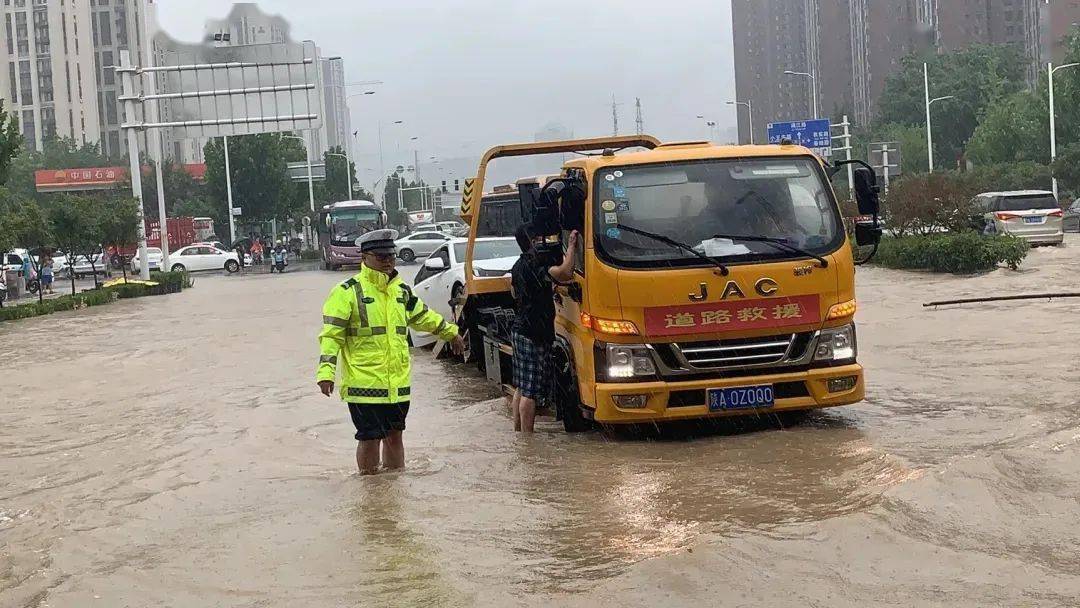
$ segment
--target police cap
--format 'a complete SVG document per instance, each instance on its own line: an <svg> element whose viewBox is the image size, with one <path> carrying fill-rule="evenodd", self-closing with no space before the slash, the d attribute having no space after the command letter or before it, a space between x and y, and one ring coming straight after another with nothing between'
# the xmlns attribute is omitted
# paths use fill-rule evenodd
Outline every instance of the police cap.
<svg viewBox="0 0 1080 608"><path fill-rule="evenodd" d="M396 253L396 246L394 241L398 238L398 231L391 229L379 229L370 231L356 239L356 245L360 247L362 253Z"/></svg>

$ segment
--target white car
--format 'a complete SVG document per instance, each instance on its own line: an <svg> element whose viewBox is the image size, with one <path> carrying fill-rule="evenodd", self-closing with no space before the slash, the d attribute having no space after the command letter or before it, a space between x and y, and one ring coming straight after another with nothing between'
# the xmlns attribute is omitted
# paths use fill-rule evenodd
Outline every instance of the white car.
<svg viewBox="0 0 1080 608"><path fill-rule="evenodd" d="M177 250L170 255L170 271L186 271L191 272L209 270L225 270L230 273L239 272L240 266L237 253L232 251L225 251L209 245L191 245Z"/></svg>
<svg viewBox="0 0 1080 608"><path fill-rule="evenodd" d="M452 302L462 295L466 284L464 264L468 239L455 239L437 248L424 262L413 281L413 291L425 304L448 320L455 320L455 314ZM495 277L507 275L522 253L514 238L493 237L475 239L473 273L480 277ZM435 342L436 338L430 334L410 330L413 346L424 346Z"/></svg>
<svg viewBox="0 0 1080 608"><path fill-rule="evenodd" d="M73 261L68 262L65 274L69 279L72 275L77 279L96 274L104 276L110 276L111 272L109 266L109 258L107 254L102 251L92 255L93 263L85 256L73 256ZM60 272L56 267L54 262L54 274L58 276Z"/></svg>
<svg viewBox="0 0 1080 608"><path fill-rule="evenodd" d="M148 266L150 270L161 270L161 266L163 259L163 253L161 249L156 247L147 247ZM141 270L141 262L137 249L130 261L130 271L138 274Z"/></svg>
<svg viewBox="0 0 1080 608"><path fill-rule="evenodd" d="M423 258L429 255L442 245L450 241L453 237L433 229L432 231L418 231L396 240L395 243L399 258L406 263L410 263L418 258Z"/></svg>

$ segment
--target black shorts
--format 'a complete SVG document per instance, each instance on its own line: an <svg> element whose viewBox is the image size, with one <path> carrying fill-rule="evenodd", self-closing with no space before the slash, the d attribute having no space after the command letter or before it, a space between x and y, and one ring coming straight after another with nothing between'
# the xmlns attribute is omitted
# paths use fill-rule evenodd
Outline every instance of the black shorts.
<svg viewBox="0 0 1080 608"><path fill-rule="evenodd" d="M409 408L409 401L395 404L348 404L350 415L356 429L355 439L359 441L386 439L390 430L403 431L406 427L405 423Z"/></svg>

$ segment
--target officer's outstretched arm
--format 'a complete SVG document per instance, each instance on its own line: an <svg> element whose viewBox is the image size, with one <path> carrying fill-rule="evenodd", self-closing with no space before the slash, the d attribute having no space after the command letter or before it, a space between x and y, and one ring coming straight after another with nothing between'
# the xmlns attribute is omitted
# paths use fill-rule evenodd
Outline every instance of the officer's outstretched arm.
<svg viewBox="0 0 1080 608"><path fill-rule="evenodd" d="M408 326L415 330L433 334L443 341L449 341L458 335L458 326L446 320L439 313L429 309L418 297L412 296L406 306L406 313L408 317Z"/></svg>
<svg viewBox="0 0 1080 608"><path fill-rule="evenodd" d="M334 381L339 352L344 348L347 330L352 310L348 297L353 292L336 287L323 306L322 329L319 335L320 355L316 381Z"/></svg>

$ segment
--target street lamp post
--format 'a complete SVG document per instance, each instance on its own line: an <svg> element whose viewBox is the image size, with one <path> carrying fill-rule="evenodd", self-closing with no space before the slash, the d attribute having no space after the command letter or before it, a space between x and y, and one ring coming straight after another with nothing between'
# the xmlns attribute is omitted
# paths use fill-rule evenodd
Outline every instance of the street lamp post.
<svg viewBox="0 0 1080 608"><path fill-rule="evenodd" d="M705 124L709 129L708 137L711 139L718 139L718 132L713 133L717 128L717 122L709 119L703 115L697 115L697 118L703 120Z"/></svg>
<svg viewBox="0 0 1080 608"><path fill-rule="evenodd" d="M932 104L937 102L955 98L955 96L945 96L931 99L929 91L928 64L924 62L924 91L926 118L927 144L928 146L928 169L931 174L934 170L934 158L932 132L931 117L931 108Z"/></svg>
<svg viewBox="0 0 1080 608"><path fill-rule="evenodd" d="M816 77L812 74L808 72L800 72L787 70L782 73L791 76L804 76L809 79L811 87L811 95L813 99L813 106L814 120L818 119L820 114L817 90L817 84Z"/></svg>
<svg viewBox="0 0 1080 608"><path fill-rule="evenodd" d="M1055 199L1058 197L1058 184L1056 176L1053 173L1053 165L1056 158L1056 120L1055 111L1054 82L1053 78L1055 73L1059 70L1073 67L1080 66L1080 63L1070 63L1054 67L1052 61L1048 65L1049 118L1050 123L1050 152L1052 183L1052 189Z"/></svg>
<svg viewBox="0 0 1080 608"><path fill-rule="evenodd" d="M754 128L752 108L752 103L749 101L740 101L735 100L731 101L727 101L726 105L744 106L748 109L749 132L749 141L750 145L754 145Z"/></svg>
<svg viewBox="0 0 1080 608"><path fill-rule="evenodd" d="M346 200L352 200L352 190L353 178L351 156L352 138L347 137L345 148L347 168L348 178L348 190ZM375 94L375 91L369 90L361 93L357 93L346 97L346 105L347 107L348 100L357 97L361 97Z"/></svg>

